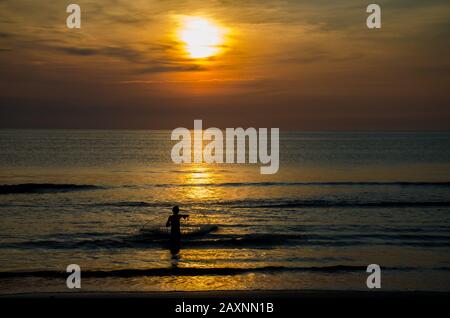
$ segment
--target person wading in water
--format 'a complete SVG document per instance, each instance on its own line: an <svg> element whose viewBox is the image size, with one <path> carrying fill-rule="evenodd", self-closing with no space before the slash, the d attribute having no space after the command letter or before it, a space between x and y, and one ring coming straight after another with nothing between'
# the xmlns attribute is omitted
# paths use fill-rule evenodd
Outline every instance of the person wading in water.
<svg viewBox="0 0 450 318"><path fill-rule="evenodd" d="M172 215L168 217L168 219L166 223L166 227L171 227L170 233L171 249L174 250L174 249L179 250L180 240L181 242L181 237L180 222L181 218L185 219L189 217L189 215L185 214L179 214L179 207L175 205L172 209L173 214Z"/></svg>

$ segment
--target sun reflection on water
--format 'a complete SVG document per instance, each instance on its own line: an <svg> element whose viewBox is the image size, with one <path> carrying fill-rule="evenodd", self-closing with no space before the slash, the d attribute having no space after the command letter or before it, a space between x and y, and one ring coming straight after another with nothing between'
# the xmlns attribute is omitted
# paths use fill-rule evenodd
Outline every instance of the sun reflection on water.
<svg viewBox="0 0 450 318"><path fill-rule="evenodd" d="M184 195L186 199L190 200L201 201L211 200L212 198L216 198L217 196L213 188L205 186L203 185L215 184L219 178L218 173L211 167L204 165L197 165L192 167L189 171L184 177L183 183L190 186L186 187Z"/></svg>

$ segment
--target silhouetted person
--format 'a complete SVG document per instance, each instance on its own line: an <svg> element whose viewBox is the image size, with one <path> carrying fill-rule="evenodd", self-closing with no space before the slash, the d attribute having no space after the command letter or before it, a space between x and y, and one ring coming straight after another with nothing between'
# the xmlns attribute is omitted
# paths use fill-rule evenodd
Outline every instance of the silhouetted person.
<svg viewBox="0 0 450 318"><path fill-rule="evenodd" d="M183 218L185 219L189 217L189 215L185 215L179 214L179 207L175 205L172 209L173 215L169 216L168 219L166 223L166 227L171 227L170 236L171 241L172 249L176 249L179 248L181 237L180 223L180 219Z"/></svg>

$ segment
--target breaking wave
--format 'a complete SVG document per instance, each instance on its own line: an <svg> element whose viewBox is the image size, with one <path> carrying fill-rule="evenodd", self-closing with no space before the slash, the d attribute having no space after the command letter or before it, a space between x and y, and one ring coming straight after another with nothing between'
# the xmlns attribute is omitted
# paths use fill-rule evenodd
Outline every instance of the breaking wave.
<svg viewBox="0 0 450 318"><path fill-rule="evenodd" d="M0 194L9 194L32 193L37 193L60 192L65 192L76 191L101 189L102 187L91 185L64 184L40 183L26 183L24 184L4 185L0 185Z"/></svg>
<svg viewBox="0 0 450 318"><path fill-rule="evenodd" d="M204 268L161 268L139 269L102 270L83 271L82 276L86 278L131 277L154 276L193 276L226 275L236 275L250 273L257 273L300 272L338 273L341 272L365 272L368 266L335 265L330 266L293 267L275 266L270 266L251 268L234 268L226 267ZM30 277L53 278L63 278L67 277L67 273L63 271L22 271L18 272L0 272L0 278L17 278ZM407 271L418 270L418 268L412 267L383 267L383 270L402 271ZM448 270L448 268L438 268L435 270Z"/></svg>

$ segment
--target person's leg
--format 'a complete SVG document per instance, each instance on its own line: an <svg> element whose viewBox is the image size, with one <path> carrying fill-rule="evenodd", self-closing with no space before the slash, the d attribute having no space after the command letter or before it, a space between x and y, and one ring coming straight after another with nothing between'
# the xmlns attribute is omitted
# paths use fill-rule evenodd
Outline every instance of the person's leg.
<svg viewBox="0 0 450 318"><path fill-rule="evenodd" d="M171 239L170 246L171 252L176 254L179 252L180 248L180 246L181 236L176 234L171 234Z"/></svg>

